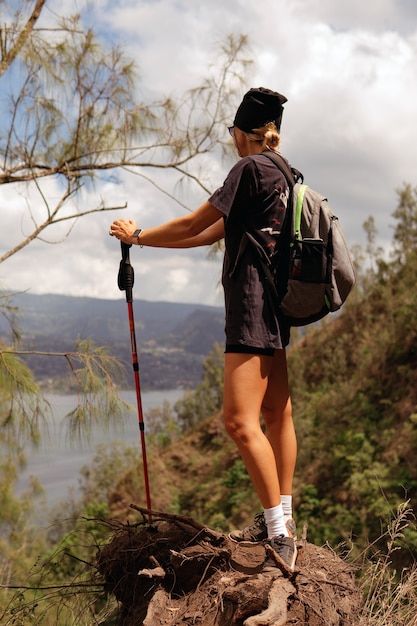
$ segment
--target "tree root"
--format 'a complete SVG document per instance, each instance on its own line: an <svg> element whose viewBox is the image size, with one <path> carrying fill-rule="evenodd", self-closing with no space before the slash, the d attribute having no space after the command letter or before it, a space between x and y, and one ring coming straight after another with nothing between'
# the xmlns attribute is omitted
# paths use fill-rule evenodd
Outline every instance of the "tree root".
<svg viewBox="0 0 417 626"><path fill-rule="evenodd" d="M175 515L153 512L131 505L145 517L143 522L133 525L120 526L108 544L98 553L97 568L104 580L107 591L115 595L121 605L120 626L282 626L289 624L316 626L352 626L357 622L361 601L359 589L355 585L353 571L329 549L316 547L306 541L306 528L298 545L298 555L295 572L291 572L278 560L277 567L263 568L268 555L263 543L241 544L232 541L228 536L206 528L191 518Z"/></svg>

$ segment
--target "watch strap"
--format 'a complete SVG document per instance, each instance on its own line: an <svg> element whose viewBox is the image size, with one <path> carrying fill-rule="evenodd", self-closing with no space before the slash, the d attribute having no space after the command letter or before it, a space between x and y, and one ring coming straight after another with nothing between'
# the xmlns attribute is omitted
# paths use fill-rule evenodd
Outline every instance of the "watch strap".
<svg viewBox="0 0 417 626"><path fill-rule="evenodd" d="M132 237L135 238L136 238L137 244L140 245L139 243L139 239L141 232L142 234L142 229L137 229L133 232Z"/></svg>

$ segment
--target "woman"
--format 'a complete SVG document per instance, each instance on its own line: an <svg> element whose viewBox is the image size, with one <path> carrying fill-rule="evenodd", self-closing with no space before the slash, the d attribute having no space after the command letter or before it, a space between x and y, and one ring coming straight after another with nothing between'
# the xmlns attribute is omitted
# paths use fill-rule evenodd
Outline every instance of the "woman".
<svg viewBox="0 0 417 626"><path fill-rule="evenodd" d="M268 150L277 150L280 140L280 127L285 97L269 89L257 88L246 93L237 111L233 125L229 130L241 160L231 169L224 183L208 200L192 213L153 228L139 230L133 220L117 220L111 225L110 234L125 243L156 247L181 248L210 245L224 237L225 249L222 280L225 294L226 336L224 379L224 419L227 432L236 443L264 510L262 514L257 515L253 526L230 534L237 541L267 541L288 568L294 569L296 556L295 525L292 516L292 485L297 449L289 391L285 348L289 341L289 329L268 298L259 262L259 251L269 257L279 245L280 230L285 216L289 192L285 177L274 163L262 153ZM265 434L261 428L260 414L265 422Z"/></svg>

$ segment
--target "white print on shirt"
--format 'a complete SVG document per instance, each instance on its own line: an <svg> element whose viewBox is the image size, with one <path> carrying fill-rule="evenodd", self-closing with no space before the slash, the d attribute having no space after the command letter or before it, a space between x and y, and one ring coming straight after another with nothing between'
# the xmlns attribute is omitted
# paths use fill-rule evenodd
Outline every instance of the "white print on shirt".
<svg viewBox="0 0 417 626"><path fill-rule="evenodd" d="M273 230L273 228L271 227L261 228L261 232L266 232L270 235L279 235L281 231L279 230Z"/></svg>
<svg viewBox="0 0 417 626"><path fill-rule="evenodd" d="M259 230L262 232L268 233L270 236L275 235L279 235L281 232L280 225L281 227L281 221L276 218L272 218L271 221L274 226L265 227Z"/></svg>
<svg viewBox="0 0 417 626"><path fill-rule="evenodd" d="M287 207L289 195L289 191L288 187L285 193L281 191L280 196L280 200L283 204L286 208ZM266 227L261 229L261 232L265 232L269 234L270 236L275 235L279 235L281 232L281 230L274 230L273 227ZM278 220L273 219L272 221L276 223L280 223L276 221Z"/></svg>
<svg viewBox="0 0 417 626"><path fill-rule="evenodd" d="M289 197L289 189L288 187L285 193L281 192L280 196L280 200L281 200L285 207L287 207L287 205Z"/></svg>

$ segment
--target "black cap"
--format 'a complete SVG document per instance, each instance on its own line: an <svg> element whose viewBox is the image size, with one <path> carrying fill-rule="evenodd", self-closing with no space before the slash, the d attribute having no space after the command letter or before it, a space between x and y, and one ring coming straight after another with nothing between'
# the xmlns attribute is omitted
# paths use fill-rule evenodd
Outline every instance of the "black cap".
<svg viewBox="0 0 417 626"><path fill-rule="evenodd" d="M278 93L268 89L262 87L250 89L244 96L235 116L234 125L245 132L250 132L254 129L264 126L269 122L275 122L278 130L280 129L283 111L283 104L288 101L286 97Z"/></svg>

